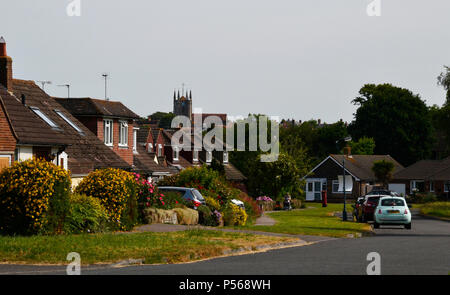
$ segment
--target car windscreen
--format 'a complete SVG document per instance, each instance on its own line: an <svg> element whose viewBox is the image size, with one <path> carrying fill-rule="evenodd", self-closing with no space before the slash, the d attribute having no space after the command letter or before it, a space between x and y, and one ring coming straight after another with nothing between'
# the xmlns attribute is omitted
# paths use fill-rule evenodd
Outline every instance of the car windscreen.
<svg viewBox="0 0 450 295"><path fill-rule="evenodd" d="M381 200L381 206L404 206L404 201L400 199L396 199L392 198L393 199L385 199Z"/></svg>
<svg viewBox="0 0 450 295"><path fill-rule="evenodd" d="M165 194L177 195L179 197L183 197L185 195L185 191L181 190L171 189L159 189L159 192Z"/></svg>
<svg viewBox="0 0 450 295"><path fill-rule="evenodd" d="M192 192L197 199L197 200L202 201L204 201L204 199L200 192L198 190L194 189L193 188Z"/></svg>
<svg viewBox="0 0 450 295"><path fill-rule="evenodd" d="M369 197L367 201L367 202L372 203L378 203L378 202L380 198L381 197Z"/></svg>

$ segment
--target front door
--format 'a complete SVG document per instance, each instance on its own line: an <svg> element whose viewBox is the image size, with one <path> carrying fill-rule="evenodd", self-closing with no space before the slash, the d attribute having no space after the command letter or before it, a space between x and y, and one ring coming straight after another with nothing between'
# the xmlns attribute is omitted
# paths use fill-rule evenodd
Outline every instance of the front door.
<svg viewBox="0 0 450 295"><path fill-rule="evenodd" d="M306 182L306 201L321 201L322 197L321 193L323 189L326 189L326 179L307 179Z"/></svg>

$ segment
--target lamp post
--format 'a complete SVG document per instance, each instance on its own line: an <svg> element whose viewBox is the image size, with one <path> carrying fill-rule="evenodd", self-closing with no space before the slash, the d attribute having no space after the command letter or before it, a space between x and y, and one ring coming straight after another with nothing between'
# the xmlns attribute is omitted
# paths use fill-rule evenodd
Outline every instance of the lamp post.
<svg viewBox="0 0 450 295"><path fill-rule="evenodd" d="M347 221L346 201L346 182L345 159L345 153L344 151L343 158L343 196L344 202L342 215L342 219L343 221ZM351 141L353 139L349 136L345 138L344 141L347 142Z"/></svg>

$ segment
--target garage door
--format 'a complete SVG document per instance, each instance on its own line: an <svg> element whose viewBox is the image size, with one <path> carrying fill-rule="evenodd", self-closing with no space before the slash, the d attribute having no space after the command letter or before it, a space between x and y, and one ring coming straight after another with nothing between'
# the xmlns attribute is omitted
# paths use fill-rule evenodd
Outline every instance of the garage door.
<svg viewBox="0 0 450 295"><path fill-rule="evenodd" d="M389 190L396 192L399 194L407 195L406 194L405 184L389 184Z"/></svg>
<svg viewBox="0 0 450 295"><path fill-rule="evenodd" d="M9 156L7 157L2 156L1 158L0 156L0 171L4 168L9 167L10 165L10 160Z"/></svg>

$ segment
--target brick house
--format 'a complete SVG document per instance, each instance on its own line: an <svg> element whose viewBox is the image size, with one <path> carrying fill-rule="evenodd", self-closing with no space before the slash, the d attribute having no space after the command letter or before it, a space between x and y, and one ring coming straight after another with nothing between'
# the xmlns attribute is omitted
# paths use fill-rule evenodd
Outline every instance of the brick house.
<svg viewBox="0 0 450 295"><path fill-rule="evenodd" d="M310 171L304 178L306 182L306 201L322 201L321 191L326 191L329 202L343 202L343 189L339 187L339 176L343 176L343 161L345 161L345 171L346 179L351 179L353 185L352 192L348 192L346 198L354 199L369 192L376 183L376 178L371 169L376 161L385 160L395 164L394 174L405 168L389 155L353 155L349 154L343 155L334 155L332 154L325 159Z"/></svg>
<svg viewBox="0 0 450 295"><path fill-rule="evenodd" d="M0 127L2 131L0 153L10 163L37 157L44 158L69 170L72 175L72 184L76 185L82 178L95 169L110 167L130 170L131 166L124 161L115 153L109 149L88 129L70 113L32 81L13 79L12 70L12 59L6 56L6 45L3 39L0 39ZM4 159L2 165L7 164Z"/></svg>
<svg viewBox="0 0 450 295"><path fill-rule="evenodd" d="M58 102L83 124L111 149L130 165L133 165L133 153L137 151L137 134L138 128L134 122L140 117L125 106L121 102L88 98L54 98Z"/></svg>
<svg viewBox="0 0 450 295"><path fill-rule="evenodd" d="M390 184L391 189L395 188L397 192L407 195L412 194L414 190L420 193L433 193L438 196L448 198L450 191L450 157L440 160L422 160L394 174L393 179Z"/></svg>

